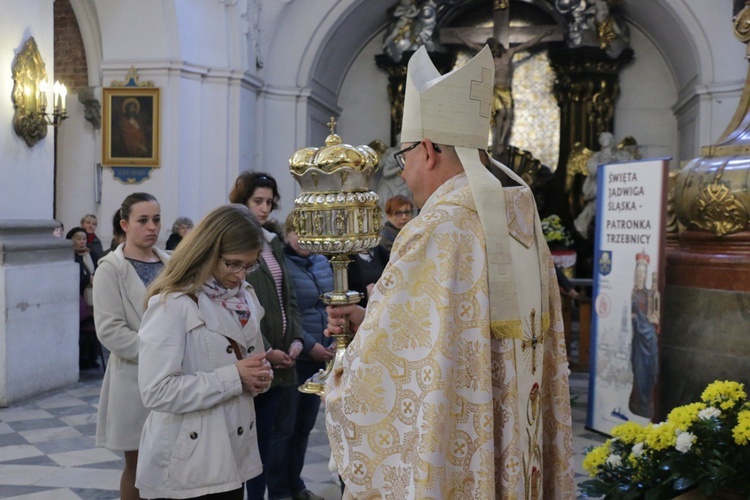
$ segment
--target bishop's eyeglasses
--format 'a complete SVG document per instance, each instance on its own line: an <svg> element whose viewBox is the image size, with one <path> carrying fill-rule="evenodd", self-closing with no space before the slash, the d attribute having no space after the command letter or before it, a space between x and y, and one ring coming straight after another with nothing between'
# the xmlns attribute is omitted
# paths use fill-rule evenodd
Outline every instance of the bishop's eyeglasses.
<svg viewBox="0 0 750 500"><path fill-rule="evenodd" d="M415 143L408 147L398 151L394 153L394 157L398 166L403 171L405 166L405 161L404 157L405 153L414 149L419 146L422 142L421 141ZM442 151L437 145L433 143L433 148L436 152L441 153Z"/></svg>

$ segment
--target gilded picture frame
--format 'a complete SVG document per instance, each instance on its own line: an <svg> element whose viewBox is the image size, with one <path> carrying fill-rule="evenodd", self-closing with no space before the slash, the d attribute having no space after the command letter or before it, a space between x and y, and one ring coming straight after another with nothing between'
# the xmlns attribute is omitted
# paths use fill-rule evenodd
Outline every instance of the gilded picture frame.
<svg viewBox="0 0 750 500"><path fill-rule="evenodd" d="M102 155L102 165L110 167L119 166L158 167L160 163L160 89L153 87L104 87L103 92Z"/></svg>

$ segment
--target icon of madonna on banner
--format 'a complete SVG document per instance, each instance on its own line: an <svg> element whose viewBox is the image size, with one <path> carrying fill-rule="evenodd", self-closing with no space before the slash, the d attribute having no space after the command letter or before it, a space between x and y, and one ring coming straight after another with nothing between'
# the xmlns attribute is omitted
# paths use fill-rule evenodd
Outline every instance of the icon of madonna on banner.
<svg viewBox="0 0 750 500"><path fill-rule="evenodd" d="M648 267L650 263L649 255L643 252L636 255L634 285L631 296L632 331L631 360L633 375L633 384L629 399L629 410L636 415L651 419L654 415L654 391L658 378L659 369L658 362L658 334L660 315L659 309L660 295L657 287L658 283L657 272L653 272L651 287L647 288Z"/></svg>

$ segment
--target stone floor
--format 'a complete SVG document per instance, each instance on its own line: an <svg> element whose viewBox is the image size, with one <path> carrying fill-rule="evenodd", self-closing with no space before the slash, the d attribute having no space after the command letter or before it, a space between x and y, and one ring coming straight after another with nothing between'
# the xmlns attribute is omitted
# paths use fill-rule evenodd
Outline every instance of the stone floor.
<svg viewBox="0 0 750 500"><path fill-rule="evenodd" d="M101 370L82 371L80 381L75 385L8 408L0 409L0 498L39 500L94 499L118 499L119 478L123 463L122 455L94 446L96 414L102 377ZM329 500L340 499L340 490L328 468L329 449L322 410L310 440L303 476L309 489ZM574 441L576 481L585 479L581 464L585 447L603 442L604 438L585 429L588 378L587 374L574 373L571 377L571 395L573 403Z"/></svg>

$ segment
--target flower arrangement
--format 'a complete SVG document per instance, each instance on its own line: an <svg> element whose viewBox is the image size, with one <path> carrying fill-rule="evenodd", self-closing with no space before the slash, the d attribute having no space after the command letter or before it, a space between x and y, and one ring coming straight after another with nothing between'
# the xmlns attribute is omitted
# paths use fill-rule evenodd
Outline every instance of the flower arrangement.
<svg viewBox="0 0 750 500"><path fill-rule="evenodd" d="M542 229L546 241L551 248L557 247L568 248L573 245L573 239L571 233L562 223L561 218L557 215L550 215L541 220Z"/></svg>
<svg viewBox="0 0 750 500"><path fill-rule="evenodd" d="M612 437L602 445L589 449L582 466L593 477L579 485L582 492L590 496L602 496L607 499L670 499L692 489L697 489L708 497L720 491L728 490L748 498L750 494L750 407L743 384L731 381L714 381L703 391L700 401L675 408L668 415L666 421L655 424L651 423L644 427L634 422L628 422L612 428Z"/></svg>

